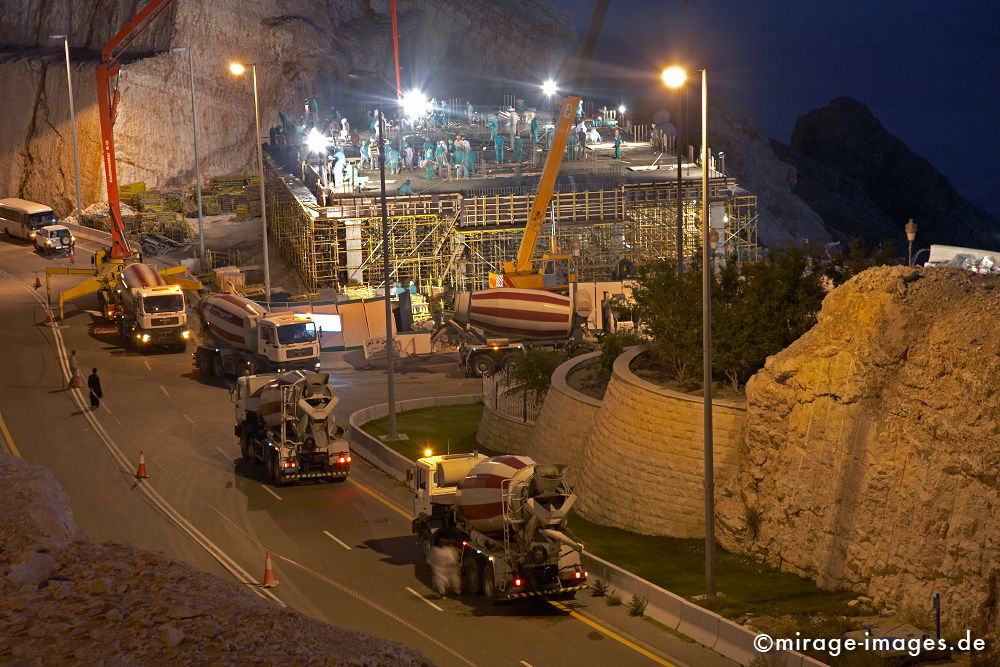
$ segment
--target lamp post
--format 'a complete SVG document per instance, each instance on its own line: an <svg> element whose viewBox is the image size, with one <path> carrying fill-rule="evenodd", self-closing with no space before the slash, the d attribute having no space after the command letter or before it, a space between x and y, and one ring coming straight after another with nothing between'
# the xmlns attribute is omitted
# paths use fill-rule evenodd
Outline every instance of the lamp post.
<svg viewBox="0 0 1000 667"><path fill-rule="evenodd" d="M711 304L711 282L713 277L714 233L710 229L709 211L708 172L710 161L707 143L707 70L702 68L702 103L701 110L702 132L702 214L701 218L703 235L703 350L704 416L704 456L705 502L706 594L710 598L716 594L715 583L714 495L714 468L712 403Z"/></svg>
<svg viewBox="0 0 1000 667"><path fill-rule="evenodd" d="M683 108L683 86L687 78L687 73L682 67L675 65L667 68L661 73L661 77L666 87L678 90L678 111L677 134L675 149L677 156L677 234L676 240L677 246L677 270L679 274L683 272L683 243L684 239L683 224L683 201L682 194L683 182L681 144L681 132Z"/></svg>
<svg viewBox="0 0 1000 667"><path fill-rule="evenodd" d="M68 36L64 34L53 34L48 36L52 39L62 39L64 42L64 48L66 67L68 91L69 102L73 140L74 168L75 172L76 204L77 220L77 224L82 224L82 203L78 149L77 131L75 119L75 111L70 62L68 46Z"/></svg>
<svg viewBox="0 0 1000 667"><path fill-rule="evenodd" d="M195 168L196 188L196 197L198 210L199 238L199 265L202 273L206 272L205 253L204 220L202 198L202 185L200 164L199 141L196 106L195 85L193 66L193 51L190 47L178 46L170 49L175 52L187 52L188 59L191 100Z"/></svg>
<svg viewBox="0 0 1000 667"><path fill-rule="evenodd" d="M384 116L379 115L379 134L378 138L380 182L381 188L381 213L383 258L384 301L386 325L387 394L389 425L389 433L386 439L397 440L396 406L395 401L394 366L393 319L391 301L393 288L391 278L388 218L387 209L385 171L385 137Z"/></svg>
<svg viewBox="0 0 1000 667"><path fill-rule="evenodd" d="M917 227L912 218L910 218L904 228L908 241L908 261L907 266L911 266L913 262L913 257L912 248L916 237Z"/></svg>
<svg viewBox="0 0 1000 667"><path fill-rule="evenodd" d="M256 64L251 65L254 98L256 142L259 174L259 185L261 209L261 227L265 288L265 302L270 305L271 295L271 290L268 253L267 224L265 201L265 192L262 148L260 138L260 120ZM240 63L235 62L230 64L231 73L238 76L243 74L246 70L246 66Z"/></svg>

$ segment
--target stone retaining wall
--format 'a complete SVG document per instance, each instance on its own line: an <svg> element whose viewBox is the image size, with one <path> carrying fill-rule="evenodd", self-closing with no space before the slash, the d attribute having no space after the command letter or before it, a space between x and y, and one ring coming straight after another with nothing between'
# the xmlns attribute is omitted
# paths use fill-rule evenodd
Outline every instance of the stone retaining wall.
<svg viewBox="0 0 1000 667"><path fill-rule="evenodd" d="M703 445L703 402L701 398L665 389L636 377L628 367L643 350L633 347L615 361L613 376L585 447L576 486L579 496L576 509L585 519L639 533L691 538L704 536ZM746 411L744 403L721 399L713 401L713 430L716 485L718 489L734 472Z"/></svg>
<svg viewBox="0 0 1000 667"><path fill-rule="evenodd" d="M601 407L601 401L586 395L570 387L567 382L567 376L573 369L598 357L600 353L596 352L567 360L557 368L552 377L552 384L546 396L535 426L528 441L527 454L537 461L549 463L564 463L570 466L567 473L568 480L575 485L584 462L584 448Z"/></svg>
<svg viewBox="0 0 1000 667"><path fill-rule="evenodd" d="M495 452L523 455L527 453L527 445L534 425L511 418L495 410L488 405L484 404L483 409L483 415L478 427L476 438L478 443L484 447Z"/></svg>

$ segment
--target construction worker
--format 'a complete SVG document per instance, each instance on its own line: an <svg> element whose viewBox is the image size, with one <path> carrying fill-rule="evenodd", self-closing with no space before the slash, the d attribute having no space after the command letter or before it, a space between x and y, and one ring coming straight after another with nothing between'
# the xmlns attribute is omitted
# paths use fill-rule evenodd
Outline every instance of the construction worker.
<svg viewBox="0 0 1000 667"><path fill-rule="evenodd" d="M490 136L491 140L494 140L498 133L498 120L495 115L491 115L489 119L490 132Z"/></svg>
<svg viewBox="0 0 1000 667"><path fill-rule="evenodd" d="M406 180L397 190L397 195L402 196L406 196L415 194L412 188L410 179L406 179Z"/></svg>
<svg viewBox="0 0 1000 667"><path fill-rule="evenodd" d="M387 151L387 159L389 168L391 174L398 174L400 171L400 152L394 147L390 146Z"/></svg>
<svg viewBox="0 0 1000 667"><path fill-rule="evenodd" d="M72 349L69 359L70 378L69 385L71 388L76 386L76 378L80 376L80 372L77 358L76 351Z"/></svg>
<svg viewBox="0 0 1000 667"><path fill-rule="evenodd" d="M470 149L466 151L466 162L467 176L470 177L475 173L475 166L476 156L475 151Z"/></svg>
<svg viewBox="0 0 1000 667"><path fill-rule="evenodd" d="M361 165L362 169L367 169L371 156L370 147L368 141L363 141L360 147L361 161Z"/></svg>
<svg viewBox="0 0 1000 667"><path fill-rule="evenodd" d="M514 163L521 163L523 154L523 142L519 135L516 135L513 139Z"/></svg>
<svg viewBox="0 0 1000 667"><path fill-rule="evenodd" d="M621 159L621 147L622 141L619 130L615 128L614 133L614 159Z"/></svg>
<svg viewBox="0 0 1000 667"><path fill-rule="evenodd" d="M92 409L96 409L100 406L100 401L103 395L100 379L97 373L97 369L93 367L92 373L88 378L88 384L90 404Z"/></svg>
<svg viewBox="0 0 1000 667"><path fill-rule="evenodd" d="M539 136L538 135L538 123L537 118L533 117L530 123L530 138L532 143L538 143Z"/></svg>
<svg viewBox="0 0 1000 667"><path fill-rule="evenodd" d="M467 121L470 125L473 122L474 108L472 104L467 99L466 105Z"/></svg>
<svg viewBox="0 0 1000 667"><path fill-rule="evenodd" d="M494 137L495 155L496 162L499 164L503 164L504 160L504 140L503 136L498 134Z"/></svg>
<svg viewBox="0 0 1000 667"><path fill-rule="evenodd" d="M571 131L567 139L567 146L566 159L571 160L575 160L577 155L576 150L577 138L577 134Z"/></svg>
<svg viewBox="0 0 1000 667"><path fill-rule="evenodd" d="M434 172L437 165L430 153L425 161L425 177L428 181L432 180Z"/></svg>

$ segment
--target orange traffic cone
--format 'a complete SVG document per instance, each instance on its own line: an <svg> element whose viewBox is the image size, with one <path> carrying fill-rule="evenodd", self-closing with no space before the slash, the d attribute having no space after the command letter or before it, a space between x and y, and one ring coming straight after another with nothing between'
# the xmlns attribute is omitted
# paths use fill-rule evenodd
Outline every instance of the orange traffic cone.
<svg viewBox="0 0 1000 667"><path fill-rule="evenodd" d="M34 289L39 289L42 285L39 278L37 271L35 274Z"/></svg>
<svg viewBox="0 0 1000 667"><path fill-rule="evenodd" d="M140 450L139 459L138 469L135 475L137 479L145 478L149 478L146 468L143 450Z"/></svg>
<svg viewBox="0 0 1000 667"><path fill-rule="evenodd" d="M271 557L269 550L266 553L264 578L261 586L269 588L278 586L279 582L274 576L272 568Z"/></svg>
<svg viewBox="0 0 1000 667"><path fill-rule="evenodd" d="M46 318L44 322L44 325L52 327L56 327L57 325L50 311L46 311Z"/></svg>
<svg viewBox="0 0 1000 667"><path fill-rule="evenodd" d="M73 248L71 247L69 251L69 257L70 263L75 263L75 252Z"/></svg>

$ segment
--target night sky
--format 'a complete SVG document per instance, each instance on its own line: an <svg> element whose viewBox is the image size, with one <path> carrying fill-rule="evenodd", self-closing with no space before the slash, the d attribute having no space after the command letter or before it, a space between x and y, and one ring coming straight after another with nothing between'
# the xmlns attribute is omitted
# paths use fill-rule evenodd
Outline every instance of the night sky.
<svg viewBox="0 0 1000 667"><path fill-rule="evenodd" d="M1000 3L995 0L689 0L686 11L684 0L611 0L591 75L620 81L623 88L644 88L651 95L667 92L651 78L647 86L640 75L646 70L654 76L673 58L682 57L686 35L690 69L709 68L709 91L723 93L751 108L770 137L788 144L797 117L839 96L851 96L866 105L885 128L947 176L962 195L1000 219L1000 189L996 163L1000 160ZM573 16L581 41L594 2L590 0L552 0Z"/></svg>

